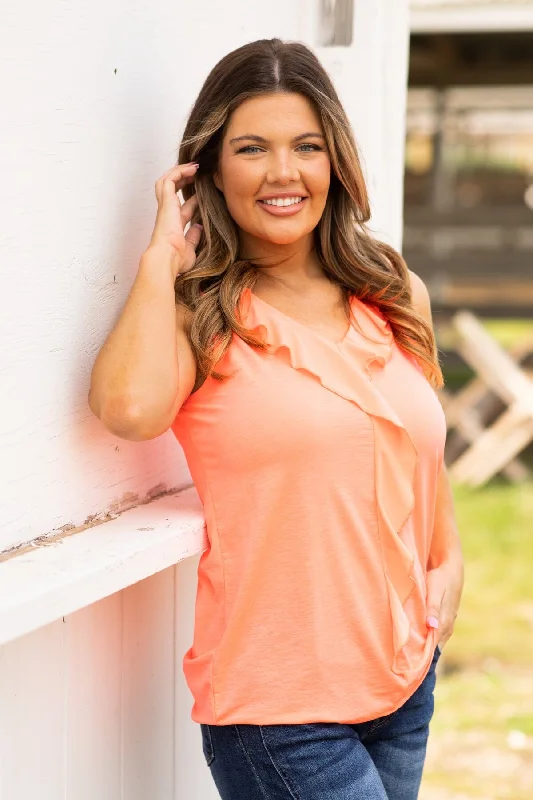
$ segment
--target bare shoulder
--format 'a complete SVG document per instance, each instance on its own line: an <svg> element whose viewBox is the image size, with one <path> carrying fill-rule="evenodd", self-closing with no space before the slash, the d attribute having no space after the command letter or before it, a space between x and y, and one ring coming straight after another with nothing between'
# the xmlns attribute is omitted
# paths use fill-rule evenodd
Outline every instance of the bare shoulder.
<svg viewBox="0 0 533 800"><path fill-rule="evenodd" d="M432 316L430 299L428 290L423 280L415 273L408 269L411 288L413 308L431 324L432 324Z"/></svg>

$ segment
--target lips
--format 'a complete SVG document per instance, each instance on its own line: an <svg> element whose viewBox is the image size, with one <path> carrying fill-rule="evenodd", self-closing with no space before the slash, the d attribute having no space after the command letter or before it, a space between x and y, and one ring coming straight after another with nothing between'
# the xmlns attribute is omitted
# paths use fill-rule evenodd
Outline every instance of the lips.
<svg viewBox="0 0 533 800"><path fill-rule="evenodd" d="M306 195L303 193L293 193L291 194L283 194L269 195L259 198L259 201L267 204L272 205L284 206L292 204L296 201L303 199Z"/></svg>
<svg viewBox="0 0 533 800"><path fill-rule="evenodd" d="M296 195L292 194L292 195L275 195L258 199L257 203L265 212L275 216L290 216L299 212L303 207L309 197ZM287 200L296 197L301 197L300 201L296 203L292 203L288 205L276 205L264 202L267 200L272 200L276 199Z"/></svg>

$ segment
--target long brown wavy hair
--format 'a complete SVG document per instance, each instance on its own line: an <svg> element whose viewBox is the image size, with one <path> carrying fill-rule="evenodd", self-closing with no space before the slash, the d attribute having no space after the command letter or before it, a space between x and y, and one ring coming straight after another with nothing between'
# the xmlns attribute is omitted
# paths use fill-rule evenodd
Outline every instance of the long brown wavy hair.
<svg viewBox="0 0 533 800"><path fill-rule="evenodd" d="M216 371L215 366L229 346L234 332L250 345L262 349L267 347L242 325L237 313L237 305L244 287L252 289L259 273L259 265L240 258L238 229L227 208L223 195L215 186L213 176L218 167L221 145L230 115L245 100L263 94L279 92L293 92L305 96L315 107L322 123L331 162L331 183L325 209L315 231L315 248L325 275L342 288L346 307L351 294L376 306L390 323L396 342L417 360L432 385L439 389L443 383L433 329L412 307L409 273L404 260L394 248L374 238L366 225L370 218L370 206L359 155L349 121L328 75L312 51L303 44L272 39L252 42L237 49L222 58L208 76L190 113L179 149L178 163L196 162L200 164L195 181L182 190L186 199L195 192L199 202L193 221L204 225L195 266L175 280L176 301L189 309L188 336L197 361L199 378L212 377L221 381L228 377Z"/></svg>

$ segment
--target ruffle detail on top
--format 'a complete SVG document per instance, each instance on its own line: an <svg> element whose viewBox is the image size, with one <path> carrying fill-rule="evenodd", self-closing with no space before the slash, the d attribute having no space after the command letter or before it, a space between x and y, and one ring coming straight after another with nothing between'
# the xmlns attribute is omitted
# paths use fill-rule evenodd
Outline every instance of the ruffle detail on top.
<svg viewBox="0 0 533 800"><path fill-rule="evenodd" d="M350 302L352 317L351 328L341 343L336 344L262 300L249 289L245 289L241 297L241 318L248 329L259 332L260 338L268 344L270 354L286 347L292 368L306 371L318 379L324 388L353 403L369 415L373 423L375 447L375 486L379 533L392 623L393 672L407 679L422 668L422 661L407 668L408 661L400 653L409 640L411 625L404 607L415 586L415 554L409 550L402 538L402 531L414 508L415 496L414 488L418 453L405 427L389 403L372 382L372 367L384 368L391 355L394 339L389 323L380 313L353 296Z"/></svg>

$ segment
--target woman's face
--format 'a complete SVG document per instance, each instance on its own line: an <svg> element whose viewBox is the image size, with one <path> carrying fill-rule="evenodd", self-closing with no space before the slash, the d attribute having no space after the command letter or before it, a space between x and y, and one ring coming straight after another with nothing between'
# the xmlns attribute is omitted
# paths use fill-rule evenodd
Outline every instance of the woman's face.
<svg viewBox="0 0 533 800"><path fill-rule="evenodd" d="M318 224L326 203L330 182L330 162L320 118L307 97L294 93L275 93L252 98L241 104L230 117L222 145L219 168L214 177L215 185L224 195L228 210L249 243L250 237L278 244L291 244L307 236Z"/></svg>

